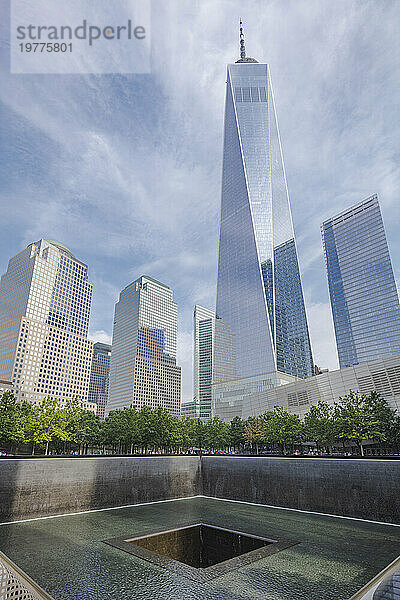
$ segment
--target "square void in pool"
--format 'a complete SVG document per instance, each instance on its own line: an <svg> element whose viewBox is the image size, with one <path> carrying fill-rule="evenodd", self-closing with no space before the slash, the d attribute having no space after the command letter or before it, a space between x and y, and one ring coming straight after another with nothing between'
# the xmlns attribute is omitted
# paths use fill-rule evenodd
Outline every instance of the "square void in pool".
<svg viewBox="0 0 400 600"><path fill-rule="evenodd" d="M170 530L163 530L133 537L122 537L104 541L126 552L196 581L206 581L220 576L228 572L255 561L268 556L293 545L298 542L280 539L270 539L252 534L219 527L203 523L196 523Z"/></svg>

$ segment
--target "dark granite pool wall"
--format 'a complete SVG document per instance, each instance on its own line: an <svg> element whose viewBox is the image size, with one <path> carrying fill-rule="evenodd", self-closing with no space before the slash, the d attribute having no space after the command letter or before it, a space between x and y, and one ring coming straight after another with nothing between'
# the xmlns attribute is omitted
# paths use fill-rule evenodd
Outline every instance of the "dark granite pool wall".
<svg viewBox="0 0 400 600"><path fill-rule="evenodd" d="M400 461L380 460L346 460L291 458L201 457L188 457L111 457L52 459L0 459L0 522L102 508L199 495L209 496L374 520L400 523Z"/></svg>
<svg viewBox="0 0 400 600"><path fill-rule="evenodd" d="M400 461L391 460L349 460L290 458L202 457L203 494L207 496L265 504L394 523L400 523Z"/></svg>
<svg viewBox="0 0 400 600"><path fill-rule="evenodd" d="M0 459L0 522L102 508L183 497L193 496L201 494L201 466L199 456L187 457L114 457L84 458L30 459L24 460Z"/></svg>

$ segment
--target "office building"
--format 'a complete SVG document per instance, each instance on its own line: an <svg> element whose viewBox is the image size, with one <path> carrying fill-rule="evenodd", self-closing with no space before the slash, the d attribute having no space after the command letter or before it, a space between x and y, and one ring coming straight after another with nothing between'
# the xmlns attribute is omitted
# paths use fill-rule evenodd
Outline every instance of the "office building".
<svg viewBox="0 0 400 600"><path fill-rule="evenodd" d="M351 391L367 395L374 390L386 399L391 408L400 410L400 356L390 356L333 371L329 371L310 378L266 390L264 394L252 398L248 397L243 407L243 418L260 414L268 410L273 410L274 406L281 406L287 410L302 417L309 411L311 405L316 404L321 400L332 405Z"/></svg>
<svg viewBox="0 0 400 600"><path fill-rule="evenodd" d="M102 421L105 415L105 409L108 397L109 381L110 366L111 346L104 343L98 342L93 345L93 354L91 368L88 399L90 403L94 403L97 408L96 412Z"/></svg>
<svg viewBox="0 0 400 600"><path fill-rule="evenodd" d="M190 417L188 418L194 419L198 419L199 417L197 408L197 404L195 400L191 400L193 401L189 401L183 402L181 404L181 416Z"/></svg>
<svg viewBox="0 0 400 600"><path fill-rule="evenodd" d="M17 399L37 403L46 398L58 399L62 402L77 398L87 404L92 350L92 342L87 339L92 290L92 284L88 282L87 266L79 260L63 244L42 239L29 245L26 249L10 259L7 271L1 278L0 287L0 379L11 381Z"/></svg>
<svg viewBox="0 0 400 600"><path fill-rule="evenodd" d="M334 323L339 363L342 368L381 358L400 354L400 311L398 295L382 218L377 196L375 195L321 224L331 305Z"/></svg>
<svg viewBox="0 0 400 600"><path fill-rule="evenodd" d="M115 308L115 312L110 369L110 379L109 398L106 409L106 414L112 410L135 406L139 409L146 405L152 408L162 406L175 415L180 415L181 389L181 369L176 364L177 310L177 306L173 299L173 292L169 287L147 276L141 276L122 291Z"/></svg>
<svg viewBox="0 0 400 600"><path fill-rule="evenodd" d="M240 46L240 60L227 66L222 184L216 312L216 333L213 382L218 383L235 379L246 379L252 388L251 378L265 374L271 385L278 385L281 373L294 377L305 378L312 375L314 366L311 349L297 254L269 66L246 56L243 34L241 27ZM230 340L234 346L232 356L218 350L217 322L223 332L223 345Z"/></svg>
<svg viewBox="0 0 400 600"><path fill-rule="evenodd" d="M194 367L193 372L194 394L194 400L196 407L196 417L206 421L211 418L212 390L213 359L214 345L215 317L215 313L209 309L196 305L194 311Z"/></svg>

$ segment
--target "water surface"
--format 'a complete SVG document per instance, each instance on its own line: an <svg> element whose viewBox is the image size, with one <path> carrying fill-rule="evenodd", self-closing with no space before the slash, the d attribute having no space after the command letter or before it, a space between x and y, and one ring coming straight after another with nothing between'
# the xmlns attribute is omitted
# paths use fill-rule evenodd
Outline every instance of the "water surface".
<svg viewBox="0 0 400 600"><path fill-rule="evenodd" d="M200 498L51 518L0 526L0 549L5 553L57 600L323 600L346 600L400 553L400 527L304 513L288 510L201 498ZM103 540L121 536L133 537L156 529L173 528L192 522L203 522L267 537L289 538L300 542L291 547L206 583L196 583L104 543Z"/></svg>

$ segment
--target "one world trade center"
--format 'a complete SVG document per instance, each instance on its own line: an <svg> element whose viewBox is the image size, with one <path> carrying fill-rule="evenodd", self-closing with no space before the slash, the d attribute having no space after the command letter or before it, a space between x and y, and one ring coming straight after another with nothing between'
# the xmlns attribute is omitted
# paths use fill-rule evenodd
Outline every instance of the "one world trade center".
<svg viewBox="0 0 400 600"><path fill-rule="evenodd" d="M313 375L313 362L284 167L270 74L269 66L246 56L242 24L240 24L240 59L227 67L222 183L218 264L213 385L213 412L228 420L237 415L245 417L262 409L262 393L268 388Z"/></svg>

